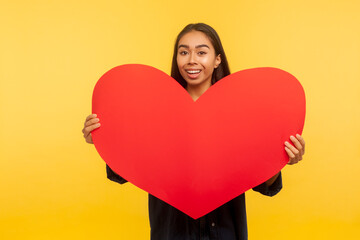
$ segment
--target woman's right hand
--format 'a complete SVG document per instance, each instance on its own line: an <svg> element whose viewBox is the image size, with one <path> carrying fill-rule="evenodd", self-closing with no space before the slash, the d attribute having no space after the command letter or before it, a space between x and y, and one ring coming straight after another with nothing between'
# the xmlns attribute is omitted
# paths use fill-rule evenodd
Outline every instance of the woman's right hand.
<svg viewBox="0 0 360 240"><path fill-rule="evenodd" d="M87 143L93 144L91 133L91 131L92 131L97 128L100 127L99 119L98 119L96 114L92 114L88 116L87 117L85 121L84 126L84 127L82 131L84 135L84 137Z"/></svg>

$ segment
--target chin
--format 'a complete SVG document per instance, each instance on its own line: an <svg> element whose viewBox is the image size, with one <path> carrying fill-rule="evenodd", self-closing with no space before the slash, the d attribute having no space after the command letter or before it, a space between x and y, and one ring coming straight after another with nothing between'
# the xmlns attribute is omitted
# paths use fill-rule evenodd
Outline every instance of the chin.
<svg viewBox="0 0 360 240"><path fill-rule="evenodd" d="M187 85L200 85L198 84L202 83L196 80L192 80L190 81L186 81L187 83Z"/></svg>

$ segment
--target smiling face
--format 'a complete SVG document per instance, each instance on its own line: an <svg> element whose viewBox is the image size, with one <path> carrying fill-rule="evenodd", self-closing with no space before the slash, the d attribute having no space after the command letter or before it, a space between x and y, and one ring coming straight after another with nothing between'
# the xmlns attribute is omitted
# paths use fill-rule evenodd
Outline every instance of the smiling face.
<svg viewBox="0 0 360 240"><path fill-rule="evenodd" d="M197 31L190 31L183 36L179 41L178 45L177 60L179 71L181 75L187 83L187 87L211 87L211 82L212 74L214 70L221 62L220 54L216 56L215 50L211 42L207 36L203 32Z"/></svg>

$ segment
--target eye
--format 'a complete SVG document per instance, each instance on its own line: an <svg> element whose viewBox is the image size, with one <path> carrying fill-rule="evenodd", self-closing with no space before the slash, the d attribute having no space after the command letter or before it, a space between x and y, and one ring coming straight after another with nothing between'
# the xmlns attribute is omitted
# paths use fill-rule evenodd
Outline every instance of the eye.
<svg viewBox="0 0 360 240"><path fill-rule="evenodd" d="M207 53L203 51L201 51L197 53L200 55L205 55Z"/></svg>
<svg viewBox="0 0 360 240"><path fill-rule="evenodd" d="M179 54L182 55L186 55L187 53L187 51L180 51Z"/></svg>

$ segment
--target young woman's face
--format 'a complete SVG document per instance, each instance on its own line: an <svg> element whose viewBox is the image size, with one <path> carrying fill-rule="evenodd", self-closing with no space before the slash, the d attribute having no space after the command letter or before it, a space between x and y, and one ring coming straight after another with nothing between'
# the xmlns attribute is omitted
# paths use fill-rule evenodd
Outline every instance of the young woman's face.
<svg viewBox="0 0 360 240"><path fill-rule="evenodd" d="M180 73L187 83L188 85L192 86L199 85L210 86L211 82L212 74L214 70L221 62L220 54L216 56L214 48L211 42L208 38L203 32L197 31L192 31L187 33L180 39L178 44L177 61L178 66Z"/></svg>

